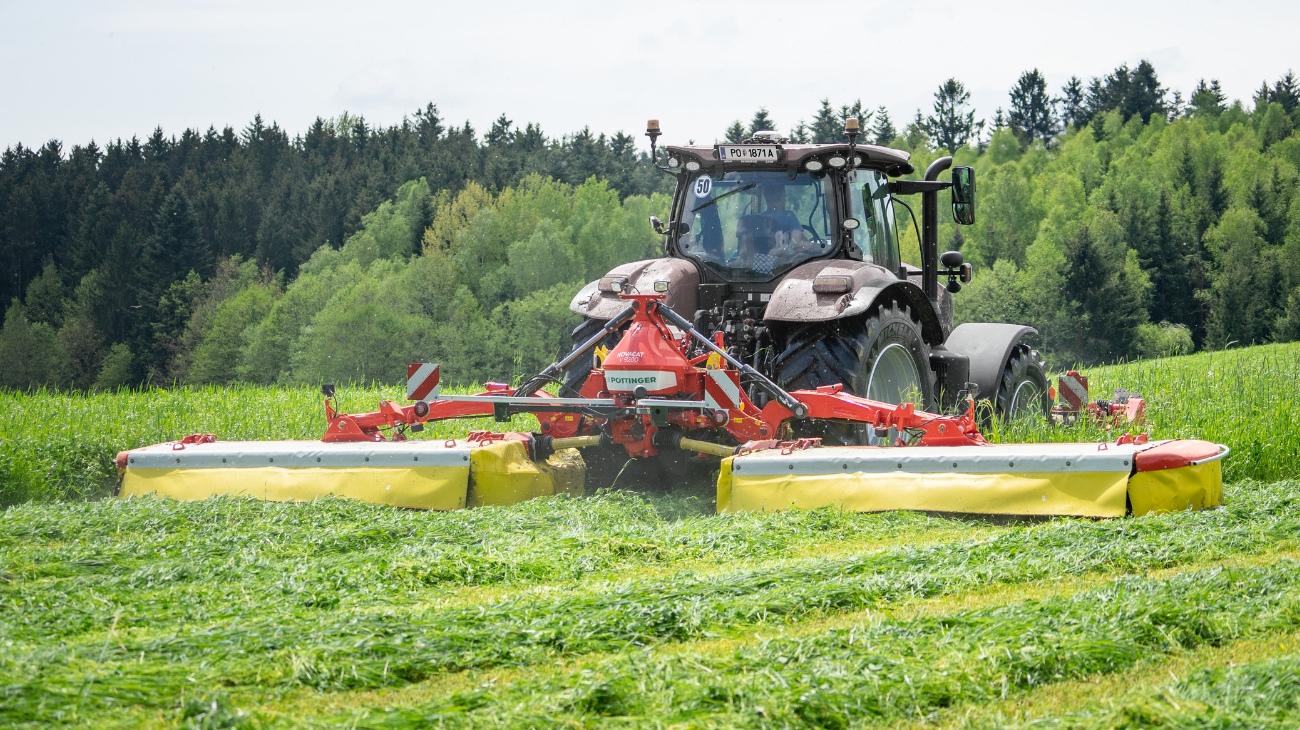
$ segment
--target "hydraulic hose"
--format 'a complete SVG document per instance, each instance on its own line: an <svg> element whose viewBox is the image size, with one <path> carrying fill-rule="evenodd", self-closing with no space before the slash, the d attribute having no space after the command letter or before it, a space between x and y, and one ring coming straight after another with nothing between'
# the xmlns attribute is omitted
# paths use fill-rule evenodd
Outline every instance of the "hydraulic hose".
<svg viewBox="0 0 1300 730"><path fill-rule="evenodd" d="M634 308L630 305L608 321L600 331L585 342L575 347L567 356L552 364L529 380L512 393L517 397L528 397L533 395L546 384L554 381L566 368L580 357L593 350L603 338L620 327L634 315Z"/></svg>

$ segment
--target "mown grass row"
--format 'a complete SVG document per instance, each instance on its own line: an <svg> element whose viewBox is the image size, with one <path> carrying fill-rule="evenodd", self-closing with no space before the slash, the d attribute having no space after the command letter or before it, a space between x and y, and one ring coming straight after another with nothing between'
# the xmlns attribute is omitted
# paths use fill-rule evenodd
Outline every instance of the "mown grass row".
<svg viewBox="0 0 1300 730"><path fill-rule="evenodd" d="M1028 728L1050 726L1068 729L1099 728L1290 728L1300 726L1300 654L1292 653L1232 666L1200 669L1184 679L1173 681L1146 696L1129 698L1117 703L1093 703L1088 707L1058 718L1043 719L1009 726ZM968 727L1005 728L1009 725L999 722Z"/></svg>
<svg viewBox="0 0 1300 730"><path fill-rule="evenodd" d="M0 393L0 507L29 500L75 499L103 496L116 478L112 458L119 451L208 431L224 439L319 439L324 423L319 393L310 388L236 386L228 388L202 387L89 394ZM1235 453L1225 464L1227 480L1250 478L1268 481L1300 476L1300 432L1294 426L1294 415L1300 412L1300 343L1288 343L1088 369L1094 398L1108 397L1116 386L1143 393L1149 404L1149 431L1156 438L1195 437L1229 444ZM1022 425L1000 426L992 436L996 440L1099 440L1116 435L1089 426L1067 429ZM380 399L403 400L401 388L344 388L340 389L339 407L348 411L372 410ZM426 431L424 437L445 438L480 428L503 429L489 418L439 424ZM536 425L530 417L521 416L509 427L527 431Z"/></svg>
<svg viewBox="0 0 1300 730"><path fill-rule="evenodd" d="M241 563L204 563L210 549L200 537L189 555L178 544L131 567L99 559L91 543L71 543L66 536L34 530L8 544L23 549L32 541L56 548L64 540L75 569L71 575L45 574L21 565L3 568L10 576L1 584L0 637L11 644L0 662L0 704L14 721L48 717L50 711L109 710L119 702L164 709L198 688L276 693L299 689L350 690L403 685L462 669L537 665L598 652L639 654L639 647L749 634L749 626L774 626L1003 584L1049 581L1070 576L1137 572L1295 548L1300 540L1300 500L1294 483L1238 486L1225 509L1124 521L1093 522L1077 520L1004 527L986 536L954 539L932 546L901 546L698 574L686 572L540 591L524 589L490 604L466 607L423 602L417 593L355 604L305 602L298 587L333 577L328 553L278 581L272 555L257 556L243 573ZM95 508L87 504L10 509L32 523L41 513ZM732 516L699 518L702 529L728 530ZM209 502L175 506L177 510L202 510ZM304 524L310 524L315 505L303 505ZM270 511L284 506L247 502Z"/></svg>
<svg viewBox="0 0 1300 730"><path fill-rule="evenodd" d="M185 502L150 498L56 505L28 504L0 513L0 569L12 585L0 585L0 595L24 606L4 624L30 626L33 632L70 632L102 622L104 602L166 604L166 615L138 619L151 623L218 620L262 603L310 609L356 609L442 600L467 587L530 586L613 576L641 569L678 570L687 565L738 566L802 554L828 544L848 544L860 549L896 541L922 543L936 536L977 535L996 528L968 522L907 513L864 515L829 510L737 515L725 518L702 515L694 499L677 497L648 498L617 491L582 499L557 498L531 501L506 509L465 510L445 513L398 510L344 500L324 500L299 505L230 498ZM218 600L233 584L241 587L238 600ZM124 627L138 620L130 608Z"/></svg>
<svg viewBox="0 0 1300 730"><path fill-rule="evenodd" d="M768 640L722 652L632 652L534 681L523 681L502 689L484 688L460 692L438 701L386 712L345 713L337 722L358 728L579 726L601 719L701 727L848 727L852 725L885 725L903 719L925 720L954 705L1003 699L1016 692L1067 680L1126 670L1141 659L1300 627L1300 563L1283 559L1270 566L1200 570L1165 578L1126 577L1074 595L934 616L866 619L858 626ZM1295 707L1295 699L1283 699L1266 709L1275 716ZM1272 679L1272 693L1280 694L1297 682ZM1249 710L1249 694L1231 700Z"/></svg>

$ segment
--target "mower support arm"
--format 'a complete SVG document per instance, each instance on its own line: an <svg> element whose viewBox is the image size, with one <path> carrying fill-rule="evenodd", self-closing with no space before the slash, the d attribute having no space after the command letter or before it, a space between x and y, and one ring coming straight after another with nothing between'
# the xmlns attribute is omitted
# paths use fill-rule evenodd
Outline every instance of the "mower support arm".
<svg viewBox="0 0 1300 730"><path fill-rule="evenodd" d="M889 192L896 195L906 195L931 192L937 192L951 187L951 182L945 181L934 181L896 180L889 183Z"/></svg>
<svg viewBox="0 0 1300 730"><path fill-rule="evenodd" d="M590 352L603 338L623 325L633 316L634 308L630 305L621 312L609 320L601 330L586 341L576 347L567 355L549 366L515 390L514 395L518 397L526 397L531 396L548 383L556 381L557 377L570 365L579 358Z"/></svg>
<svg viewBox="0 0 1300 730"><path fill-rule="evenodd" d="M913 403L891 404L863 398L844 392L840 384L809 390L795 391L795 395L808 409L809 417L824 420L866 424L881 432L894 428L904 445L943 446L959 446L982 445L986 443L980 434L971 408L966 413L955 415L941 415L918 411ZM763 420L779 421L779 415L774 409L774 403L764 409Z"/></svg>
<svg viewBox="0 0 1300 730"><path fill-rule="evenodd" d="M701 333L689 322L668 308L660 306L658 310L665 318L689 334L711 351L718 355L747 378L755 382L799 420L808 415L807 406L752 367L738 360Z"/></svg>

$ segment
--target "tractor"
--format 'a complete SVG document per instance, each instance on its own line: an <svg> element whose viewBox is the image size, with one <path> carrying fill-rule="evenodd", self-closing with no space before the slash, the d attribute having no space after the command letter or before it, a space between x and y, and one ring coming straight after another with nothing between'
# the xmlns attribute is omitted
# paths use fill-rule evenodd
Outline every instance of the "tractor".
<svg viewBox="0 0 1300 730"><path fill-rule="evenodd" d="M919 181L903 178L915 171L907 152L858 142L858 119L846 120L844 144L798 144L767 130L735 144L668 146L658 153L659 123L653 119L646 126L656 167L677 179L668 223L651 216L650 223L663 238L664 257L622 264L578 291L569 308L584 318L572 335L574 344L585 342L626 306L622 294L666 288L665 304L723 347L728 354L790 391L839 384L852 394L884 403L909 403L936 413L953 413L968 399L979 398L981 418L1046 418L1051 406L1045 365L1031 343L1037 332L1031 326L997 323L967 323L953 328L952 298L971 277L971 268L958 250L938 254L937 225L939 192L950 189L953 220L961 226L975 222L975 171L969 167L952 167L952 157L941 157L930 164ZM895 205L911 209L901 197L920 195L920 269L901 260ZM796 423L794 435L847 445L876 443L872 428L823 422ZM583 359L566 369L563 391L578 394L594 363ZM747 396L761 408L770 395L757 384L749 384ZM608 333L609 345L618 341L618 332Z"/></svg>

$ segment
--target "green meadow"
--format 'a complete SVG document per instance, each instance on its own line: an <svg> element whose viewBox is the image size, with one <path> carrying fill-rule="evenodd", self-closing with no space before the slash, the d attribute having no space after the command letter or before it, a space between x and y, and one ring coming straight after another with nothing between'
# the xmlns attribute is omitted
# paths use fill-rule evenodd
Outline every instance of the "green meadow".
<svg viewBox="0 0 1300 730"><path fill-rule="evenodd" d="M700 490L641 493L596 489L584 496L449 513L407 511L331 499L300 505L221 498L199 502L110 498L116 451L204 431L226 439L317 438L324 423L319 395L310 389L252 387L0 395L0 618L0 725L21 727L961 727L1292 727L1300 720L1300 377L1300 347L1293 343L1090 369L1094 398L1124 386L1149 400L1147 430L1156 438L1194 436L1228 444L1223 509L1104 521L1064 519L1030 523L835 511L718 515ZM1117 435L1094 427L1052 428L1012 424L992 429L993 440L1093 440ZM340 388L341 407L366 410L398 389ZM486 422L439 425L430 438L491 426Z"/></svg>

